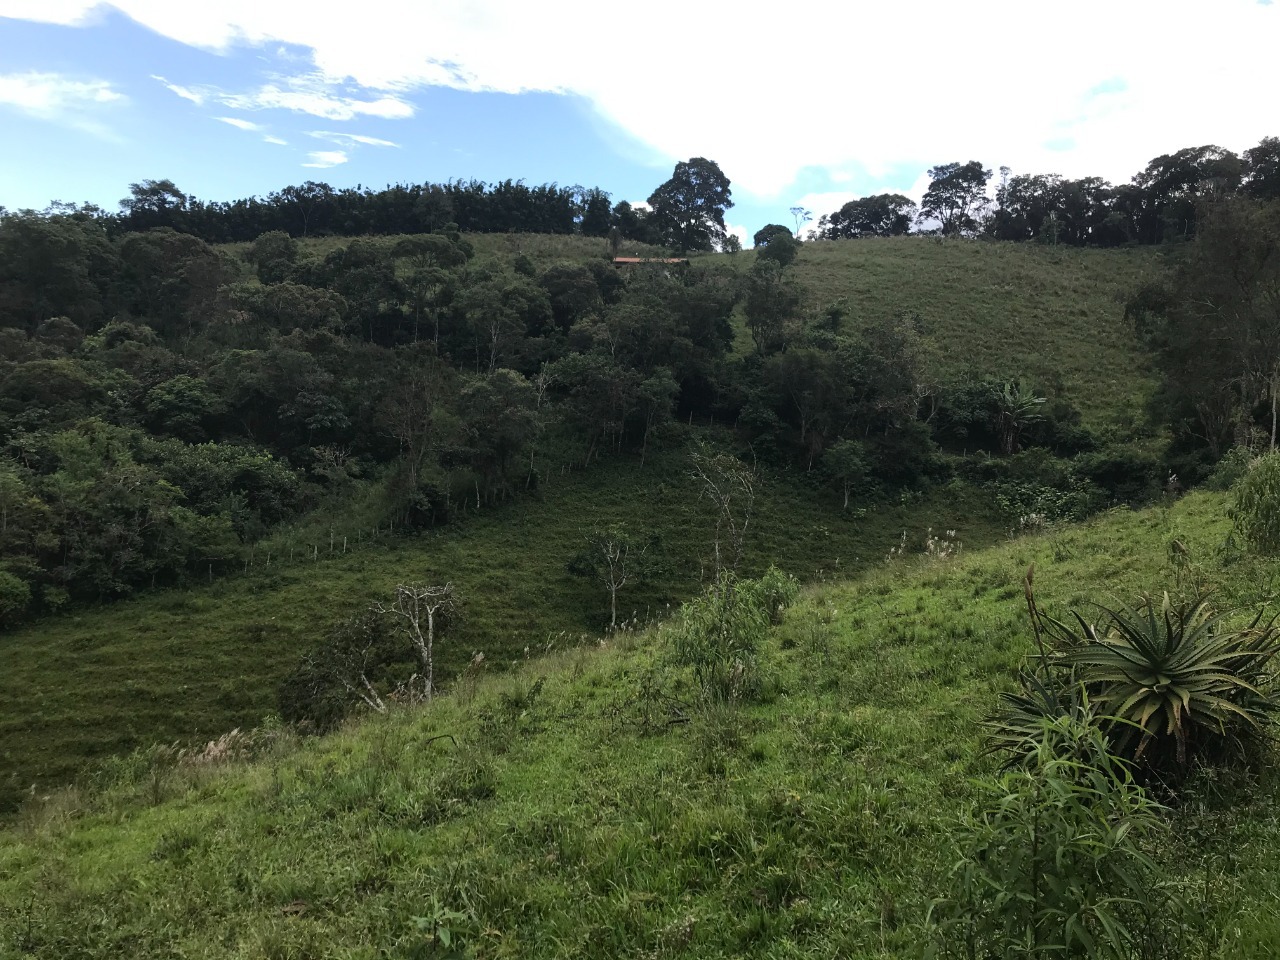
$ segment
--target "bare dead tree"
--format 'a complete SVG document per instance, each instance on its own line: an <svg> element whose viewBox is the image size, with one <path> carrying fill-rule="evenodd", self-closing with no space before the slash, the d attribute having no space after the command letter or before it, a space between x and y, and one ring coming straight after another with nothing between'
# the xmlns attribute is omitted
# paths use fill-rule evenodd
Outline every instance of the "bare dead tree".
<svg viewBox="0 0 1280 960"><path fill-rule="evenodd" d="M358 698L377 713L385 713L387 709L386 703L367 676L372 661L375 657L374 648L377 636L370 632L365 634L363 642L339 651L332 666L331 674L348 693Z"/></svg>
<svg viewBox="0 0 1280 960"><path fill-rule="evenodd" d="M392 615L400 619L421 663L424 688L421 698L430 701L434 694L433 646L438 623L457 609L457 597L451 582L443 585L401 584L396 587L394 602L389 607L377 602L372 608L376 613Z"/></svg>
<svg viewBox="0 0 1280 960"><path fill-rule="evenodd" d="M721 583L726 575L735 573L741 560L745 538L751 520L759 478L754 468L730 454L715 454L699 451L692 454L693 478L701 483L701 496L711 501L717 512L716 525L713 546L716 582Z"/></svg>
<svg viewBox="0 0 1280 960"><path fill-rule="evenodd" d="M369 677L387 662L389 652L386 631L382 623L368 611L348 618L336 624L331 631L324 646L306 659L306 667L299 675L309 697L323 697L327 688L335 685L379 714L387 711L387 703Z"/></svg>

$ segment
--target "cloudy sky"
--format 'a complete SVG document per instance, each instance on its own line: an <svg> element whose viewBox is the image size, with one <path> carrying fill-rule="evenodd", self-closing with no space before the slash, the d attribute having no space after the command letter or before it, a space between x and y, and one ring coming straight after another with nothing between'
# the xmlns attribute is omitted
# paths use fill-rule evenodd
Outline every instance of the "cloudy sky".
<svg viewBox="0 0 1280 960"><path fill-rule="evenodd" d="M1280 4L1265 0L869 0L767 4L655 0L641 5L562 0L365 0L353 5L286 0L0 0L0 206L42 208L52 200L91 201L113 210L135 180L168 178L201 198L227 200L313 179L339 187L470 178L600 186L617 199L642 200L669 175L675 161L701 155L717 161L732 183L736 205L727 220L748 235L767 222L792 223L787 208L800 204L821 215L853 197L891 190L919 197L932 164L977 159L992 168L1127 180L1154 155L1209 142L1240 151L1280 131L1277 115Z"/></svg>

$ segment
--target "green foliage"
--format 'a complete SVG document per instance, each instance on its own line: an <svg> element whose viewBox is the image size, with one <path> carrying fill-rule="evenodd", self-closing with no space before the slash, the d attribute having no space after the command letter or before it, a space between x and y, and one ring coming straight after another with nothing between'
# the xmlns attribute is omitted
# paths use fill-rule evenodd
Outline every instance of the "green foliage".
<svg viewBox="0 0 1280 960"><path fill-rule="evenodd" d="M725 235L724 212L733 205L729 181L714 161L697 157L676 164L672 177L656 189L648 199L654 221L665 243L681 251L711 250Z"/></svg>
<svg viewBox="0 0 1280 960"><path fill-rule="evenodd" d="M1243 740L1255 738L1280 710L1280 698L1269 688L1272 661L1280 651L1280 631L1260 613L1246 628L1230 628L1203 597L1175 604L1166 592L1160 601L1147 595L1135 609L1103 610L1106 619L1100 627L1084 625L1055 656L1064 667L1075 670L1101 712L1109 716L1107 723L1118 748L1135 759L1158 765L1174 760L1182 766L1194 755L1219 763Z"/></svg>
<svg viewBox="0 0 1280 960"><path fill-rule="evenodd" d="M31 591L29 585L22 579L4 570L0 570L0 626L11 624L21 618L31 601Z"/></svg>
<svg viewBox="0 0 1280 960"><path fill-rule="evenodd" d="M1233 446L1215 466L1205 485L1209 490L1226 491L1231 489L1246 476L1257 458L1256 452L1245 446Z"/></svg>
<svg viewBox="0 0 1280 960"><path fill-rule="evenodd" d="M979 161L974 160L964 164L956 162L938 165L928 170L932 182L922 198L919 215L921 220L938 220L942 236L959 236L972 233L978 226L977 217L989 201L984 192L991 175L991 169L984 169Z"/></svg>
<svg viewBox="0 0 1280 960"><path fill-rule="evenodd" d="M707 703L732 703L753 698L759 691L758 654L770 625L790 586L776 570L767 582L742 581L726 570L718 583L709 588L702 596L686 603L682 609L680 624L675 635L673 651L679 664L691 667L703 701Z"/></svg>
<svg viewBox="0 0 1280 960"><path fill-rule="evenodd" d="M950 893L931 907L940 953L946 956L1006 958L1070 957L1126 959L1149 956L1153 934L1160 928L1176 929L1181 909L1152 855L1164 833L1160 818L1163 809L1144 794L1123 762L1111 756L1103 733L1086 719L1059 716L1029 724L1027 742L1018 751L1025 761L996 780L981 782L979 807L960 824L961 857L949 872Z"/></svg>
<svg viewBox="0 0 1280 960"><path fill-rule="evenodd" d="M783 237L794 240L794 236L790 228L780 224L771 223L756 231L752 240L753 246L758 249L764 248L770 245L774 239Z"/></svg>
<svg viewBox="0 0 1280 960"><path fill-rule="evenodd" d="M818 233L822 238L832 240L879 236L897 236L907 234L916 218L917 204L901 194L881 194L847 202L838 211L822 216L818 224Z"/></svg>
<svg viewBox="0 0 1280 960"><path fill-rule="evenodd" d="M1280 453L1271 452L1253 461L1234 486L1231 513L1236 532L1250 545L1261 553L1269 555L1280 553Z"/></svg>
<svg viewBox="0 0 1280 960"><path fill-rule="evenodd" d="M801 244L788 233L778 234L771 237L765 245L759 247L756 258L756 263L767 262L773 262L782 267L786 267L793 263L800 252Z"/></svg>

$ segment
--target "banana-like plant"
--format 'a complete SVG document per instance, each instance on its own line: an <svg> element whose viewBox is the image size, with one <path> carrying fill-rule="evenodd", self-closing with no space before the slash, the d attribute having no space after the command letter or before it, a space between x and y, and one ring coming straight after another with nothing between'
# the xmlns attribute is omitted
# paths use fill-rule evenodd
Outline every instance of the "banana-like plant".
<svg viewBox="0 0 1280 960"><path fill-rule="evenodd" d="M1055 666L1073 671L1086 688L1100 715L1111 717L1109 726L1116 748L1140 761L1153 745L1172 742L1179 765L1186 762L1189 744L1208 747L1260 729L1266 720L1280 709L1280 699L1269 687L1271 661L1280 653L1280 637L1275 616L1265 622L1261 612L1245 629L1230 628L1202 596L1176 605L1166 593L1160 601L1146 595L1136 608L1114 610L1103 608L1106 619L1101 628L1086 628L1076 642L1054 655Z"/></svg>

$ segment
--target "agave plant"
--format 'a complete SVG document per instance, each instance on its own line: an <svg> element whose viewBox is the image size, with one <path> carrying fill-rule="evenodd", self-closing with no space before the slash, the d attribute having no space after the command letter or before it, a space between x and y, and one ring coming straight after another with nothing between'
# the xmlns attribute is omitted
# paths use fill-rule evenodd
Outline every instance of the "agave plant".
<svg viewBox="0 0 1280 960"><path fill-rule="evenodd" d="M1076 644L1056 654L1057 665L1073 671L1086 686L1100 714L1111 716L1111 731L1117 748L1140 760L1154 744L1173 742L1178 763L1186 763L1189 743L1207 747L1259 729L1280 707L1280 699L1268 686L1270 663L1280 651L1280 637L1274 617L1264 623L1261 612L1245 629L1231 629L1203 597L1175 605L1165 593L1161 602L1146 596L1135 609L1104 610L1107 621L1102 630L1088 628Z"/></svg>
<svg viewBox="0 0 1280 960"><path fill-rule="evenodd" d="M1019 692L1000 694L998 708L982 723L987 730L986 753L1004 753L1003 769L1011 769L1026 765L1033 760L1047 724L1065 719L1088 726L1098 726L1097 717L1086 690L1072 671L1035 670L1022 672ZM1087 757L1071 757L1084 762Z"/></svg>

